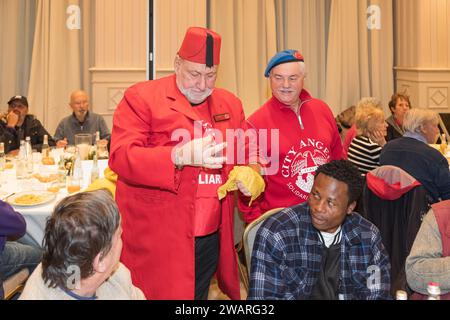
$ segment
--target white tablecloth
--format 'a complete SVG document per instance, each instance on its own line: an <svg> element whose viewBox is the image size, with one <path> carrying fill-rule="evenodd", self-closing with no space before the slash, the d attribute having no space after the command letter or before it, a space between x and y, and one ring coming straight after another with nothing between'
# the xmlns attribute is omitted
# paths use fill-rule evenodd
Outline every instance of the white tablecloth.
<svg viewBox="0 0 450 320"><path fill-rule="evenodd" d="M25 207L14 206L15 210L21 213L25 218L27 225L27 232L38 244L42 244L46 221L51 214L56 204L62 199L68 195L66 188L61 188L56 197L52 202L32 207ZM34 178L20 180L16 179L15 169L11 169L0 172L0 190L9 194L25 191L45 190L46 184L41 182ZM86 188L90 182L90 174L92 166L92 160L85 160L87 161L82 161L83 177L82 189ZM100 173L100 178L104 178L104 170L107 166L108 160L99 160L98 164ZM56 166L40 166L37 171L43 171L56 172L57 168Z"/></svg>

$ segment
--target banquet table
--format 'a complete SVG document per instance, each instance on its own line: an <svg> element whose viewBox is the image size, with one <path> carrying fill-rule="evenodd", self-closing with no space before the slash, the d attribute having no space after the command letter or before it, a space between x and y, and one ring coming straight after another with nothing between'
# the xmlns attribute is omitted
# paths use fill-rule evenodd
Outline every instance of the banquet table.
<svg viewBox="0 0 450 320"><path fill-rule="evenodd" d="M67 188L60 188L55 197L52 201L38 205L30 206L19 206L11 203L15 210L23 215L26 221L27 227L27 234L41 246L44 235L45 226L47 219L51 214L57 203L62 199L68 196ZM7 201L15 194L22 192L36 192L45 191L49 183L43 183L31 175L25 179L16 179L15 165L14 168L5 170L0 173L0 199ZM82 160L83 179L81 185L81 190L85 189L90 184L90 176L93 160ZM56 173L57 169L57 165L51 166L37 165L34 169L34 174L43 172L52 173ZM108 160L99 160L98 163L100 178L104 178L104 170L107 166Z"/></svg>

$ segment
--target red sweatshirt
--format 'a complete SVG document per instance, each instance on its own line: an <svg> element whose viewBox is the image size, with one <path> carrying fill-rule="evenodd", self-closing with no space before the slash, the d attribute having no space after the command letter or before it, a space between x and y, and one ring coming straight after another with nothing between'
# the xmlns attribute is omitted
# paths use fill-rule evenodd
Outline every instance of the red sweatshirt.
<svg viewBox="0 0 450 320"><path fill-rule="evenodd" d="M244 217L247 222L251 222L269 209L280 207L289 207L306 201L313 184L314 176L317 167L335 159L341 159L342 151L342 145L336 122L331 110L323 101L312 98L308 92L304 90L300 94L301 104L299 110L299 115L273 97L269 100L248 119L249 126L257 129L261 137L261 129L268 129L267 156L271 162L267 165L265 178L266 182L266 189L262 196L248 208L248 199L240 198L239 209L244 213ZM279 129L279 141L272 141L271 136L273 129ZM262 157L266 154L259 139L259 147ZM279 157L275 156L277 144L279 148Z"/></svg>

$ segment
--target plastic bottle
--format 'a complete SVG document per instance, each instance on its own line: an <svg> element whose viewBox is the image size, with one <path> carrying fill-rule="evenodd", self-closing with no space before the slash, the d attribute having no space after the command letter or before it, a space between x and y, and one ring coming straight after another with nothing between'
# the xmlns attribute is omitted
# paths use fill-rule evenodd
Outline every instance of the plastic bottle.
<svg viewBox="0 0 450 320"><path fill-rule="evenodd" d="M408 297L406 292L402 290L397 290L396 293L396 300L408 300Z"/></svg>
<svg viewBox="0 0 450 320"><path fill-rule="evenodd" d="M82 180L83 178L82 163L81 156L79 152L78 148L76 148L76 152L74 158L74 162L72 166L72 171L71 176L77 179L78 179Z"/></svg>
<svg viewBox="0 0 450 320"><path fill-rule="evenodd" d="M428 300L440 300L440 298L441 292L439 283L434 282L430 282L428 285L427 289L428 295Z"/></svg>
<svg viewBox="0 0 450 320"><path fill-rule="evenodd" d="M18 179L22 179L26 177L27 172L26 153L25 141L21 139L20 143L20 147L18 155L18 158L16 162L16 178Z"/></svg>
<svg viewBox="0 0 450 320"><path fill-rule="evenodd" d="M26 170L28 174L32 174L33 172L33 165L32 148L31 141L29 136L26 137L25 146L26 154L25 158L26 164Z"/></svg>
<svg viewBox="0 0 450 320"><path fill-rule="evenodd" d="M95 152L93 158L93 163L91 171L90 181L91 183L95 181L95 180L99 178L99 172L98 161L97 152Z"/></svg>

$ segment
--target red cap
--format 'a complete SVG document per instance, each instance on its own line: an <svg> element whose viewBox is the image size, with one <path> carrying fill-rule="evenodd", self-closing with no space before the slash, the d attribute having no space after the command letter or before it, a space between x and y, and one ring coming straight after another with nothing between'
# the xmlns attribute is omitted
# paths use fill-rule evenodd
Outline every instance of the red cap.
<svg viewBox="0 0 450 320"><path fill-rule="evenodd" d="M178 55L183 59L197 63L205 64L209 67L220 64L220 58L221 36L213 31L202 27L190 27L187 31L182 44L179 50Z"/></svg>

